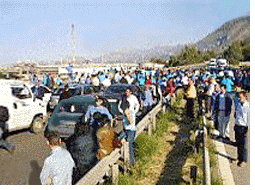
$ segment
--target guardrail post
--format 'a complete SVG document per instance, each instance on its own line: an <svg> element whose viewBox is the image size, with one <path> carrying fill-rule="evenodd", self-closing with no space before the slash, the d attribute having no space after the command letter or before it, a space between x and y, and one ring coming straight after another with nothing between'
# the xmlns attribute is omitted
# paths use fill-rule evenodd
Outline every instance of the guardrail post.
<svg viewBox="0 0 255 190"><path fill-rule="evenodd" d="M156 115L157 114L153 113L153 118L152 119L153 125L153 129L156 130Z"/></svg>
<svg viewBox="0 0 255 190"><path fill-rule="evenodd" d="M152 131L151 118L151 114L148 115L147 123L148 131L148 135L151 136L152 135Z"/></svg>
<svg viewBox="0 0 255 190"><path fill-rule="evenodd" d="M210 169L210 165L209 152L207 146L207 130L205 126L206 124L205 116L203 116L203 131L204 129L203 138L203 169L204 167L203 176L203 184L207 185L211 185L211 180Z"/></svg>
<svg viewBox="0 0 255 190"><path fill-rule="evenodd" d="M162 108L163 114L165 114L166 110L166 105L164 103Z"/></svg>
<svg viewBox="0 0 255 190"><path fill-rule="evenodd" d="M125 141L123 144L123 148L124 158L124 174L128 173L127 172L127 168L129 163L129 143Z"/></svg>
<svg viewBox="0 0 255 190"><path fill-rule="evenodd" d="M112 183L115 185L117 185L118 181L118 175L119 173L118 164L116 163L112 165Z"/></svg>

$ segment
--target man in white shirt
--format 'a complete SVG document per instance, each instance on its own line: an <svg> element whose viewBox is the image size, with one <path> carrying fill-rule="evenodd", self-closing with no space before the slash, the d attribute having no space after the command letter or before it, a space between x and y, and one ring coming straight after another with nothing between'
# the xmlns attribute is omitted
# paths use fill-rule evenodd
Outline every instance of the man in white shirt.
<svg viewBox="0 0 255 190"><path fill-rule="evenodd" d="M111 85L111 81L108 77L107 75L106 75L104 80L102 82L103 86L107 87Z"/></svg>
<svg viewBox="0 0 255 190"><path fill-rule="evenodd" d="M99 87L100 83L100 82L97 76L98 75L94 75L92 78L91 82L94 87L95 92L99 92L100 90L100 85Z"/></svg>
<svg viewBox="0 0 255 190"><path fill-rule="evenodd" d="M128 82L128 84L131 84L133 81L133 77L132 79L128 73L127 75L126 73L125 78Z"/></svg>
<svg viewBox="0 0 255 190"><path fill-rule="evenodd" d="M217 86L217 83L215 79L216 78L211 78L210 81L208 88L207 95L207 105L206 103L207 107L207 110L210 115L211 115L212 107L212 95L214 91L215 87L216 84Z"/></svg>
<svg viewBox="0 0 255 190"><path fill-rule="evenodd" d="M132 92L131 88L127 87L126 91L125 91L127 98L128 103L129 101L129 107L132 123L126 126L124 126L125 137L126 135L127 140L129 143L129 147L130 161L129 159L130 164L134 164L135 160L134 158L133 145L134 140L136 132L136 128L135 123L136 114L139 110L140 104L139 106L139 102L136 96L133 95ZM120 101L119 108L120 112L123 113L125 112L120 108L121 103Z"/></svg>
<svg viewBox="0 0 255 190"><path fill-rule="evenodd" d="M56 133L51 133L48 138L48 143L52 151L51 155L48 157L46 159L40 175L41 184L44 185L72 185L72 180L73 168L75 167L75 163L71 155L66 149L62 147L62 143L60 138L58 134Z"/></svg>
<svg viewBox="0 0 255 190"><path fill-rule="evenodd" d="M249 125L250 119L249 120L250 111L249 104L246 98L245 92L238 92L238 99L236 96L235 101L235 124L234 128L235 134L236 143L237 147L238 161L237 165L240 166L245 165L243 164L247 162L247 133Z"/></svg>
<svg viewBox="0 0 255 190"><path fill-rule="evenodd" d="M98 75L94 75L92 79L92 81L91 81L93 86L99 86L100 82L97 76Z"/></svg>
<svg viewBox="0 0 255 190"><path fill-rule="evenodd" d="M121 78L120 73L118 72L116 72L114 78L115 82L118 83Z"/></svg>

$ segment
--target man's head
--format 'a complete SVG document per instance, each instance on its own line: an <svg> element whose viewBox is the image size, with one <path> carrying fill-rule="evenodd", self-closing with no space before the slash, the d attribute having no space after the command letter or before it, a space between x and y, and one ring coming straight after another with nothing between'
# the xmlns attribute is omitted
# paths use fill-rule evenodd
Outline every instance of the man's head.
<svg viewBox="0 0 255 190"><path fill-rule="evenodd" d="M219 88L218 84L216 84L218 83L214 84L214 91L217 92Z"/></svg>
<svg viewBox="0 0 255 190"><path fill-rule="evenodd" d="M242 104L243 103L246 101L246 96L245 92L241 91L242 92L238 92L238 97Z"/></svg>
<svg viewBox="0 0 255 190"><path fill-rule="evenodd" d="M226 92L226 85L221 85L220 88L222 94L225 94Z"/></svg>
<svg viewBox="0 0 255 190"><path fill-rule="evenodd" d="M52 132L48 135L47 140L48 138L48 142L50 146L50 147L59 146L61 146L62 142L59 134L55 132Z"/></svg>
<svg viewBox="0 0 255 190"><path fill-rule="evenodd" d="M95 100L97 106L101 106L103 102L103 99L101 97L97 96L96 95Z"/></svg>
<svg viewBox="0 0 255 190"><path fill-rule="evenodd" d="M238 84L234 86L235 91L237 92L241 92L242 88L241 84Z"/></svg>
<svg viewBox="0 0 255 190"><path fill-rule="evenodd" d="M125 91L125 92L128 98L132 93L132 91L130 87L127 87Z"/></svg>

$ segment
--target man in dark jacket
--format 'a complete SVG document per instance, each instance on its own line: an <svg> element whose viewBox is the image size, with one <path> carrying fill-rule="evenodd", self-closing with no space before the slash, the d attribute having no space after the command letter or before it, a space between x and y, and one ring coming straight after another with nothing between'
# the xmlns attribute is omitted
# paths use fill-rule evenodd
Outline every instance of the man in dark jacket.
<svg viewBox="0 0 255 190"><path fill-rule="evenodd" d="M69 93L69 88L67 83L64 87L63 91L60 95L60 97L59 102L61 100L70 98L72 96L70 92Z"/></svg>
<svg viewBox="0 0 255 190"><path fill-rule="evenodd" d="M219 137L217 138L224 138L229 141L229 122L231 111L232 103L232 99L228 96L226 94L226 87L225 85L221 85L221 91L217 96L215 102L215 110L214 108L215 119L217 119L218 128L219 132Z"/></svg>
<svg viewBox="0 0 255 190"><path fill-rule="evenodd" d="M72 183L74 184L84 176L97 162L97 158L96 156L97 152L97 148L95 139L93 135L92 131L87 123L79 123L76 125L76 129L74 135L69 138L66 144L67 144L67 149L71 154L75 162L76 166L76 168L74 168L73 177L73 181Z"/></svg>
<svg viewBox="0 0 255 190"><path fill-rule="evenodd" d="M8 121L9 117L8 109L6 107L2 106L0 106L0 148L3 148L7 150L12 154L14 152L15 148L16 147L9 142L5 140L4 135L5 130L6 126L6 121Z"/></svg>

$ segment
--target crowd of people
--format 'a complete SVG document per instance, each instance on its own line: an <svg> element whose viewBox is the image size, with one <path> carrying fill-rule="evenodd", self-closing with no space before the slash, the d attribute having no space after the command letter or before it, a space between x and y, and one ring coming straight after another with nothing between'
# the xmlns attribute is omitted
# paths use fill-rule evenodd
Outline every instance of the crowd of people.
<svg viewBox="0 0 255 190"><path fill-rule="evenodd" d="M235 69L217 69L211 70L203 68L182 69L174 68L153 69L149 68L143 69L135 69L128 71L111 69L90 73L73 73L71 64L67 68L69 77L66 85L81 84L86 84L94 86L100 90L100 86L107 87L116 83L131 84L136 85L142 89L143 93L143 98L136 97L130 88L125 89L125 97L120 102L118 107L120 112L123 116L123 132L117 137L112 128L112 117L108 110L102 106L102 98L96 97L97 106L92 108L87 111L84 117L84 122L79 123L75 134L70 138L66 145L68 152L63 150L59 142L59 137L55 134L48 139L53 151L52 155L46 159L41 176L41 180L42 184L74 184L80 178L99 160L110 153L114 148L115 139L119 140L124 138L129 142L130 164L135 164L135 159L133 145L136 129L136 115L139 110L150 110L158 98L171 107L171 101L176 95L176 88L183 88L184 96L186 100L186 115L188 119L193 120L204 112L213 121L215 129L219 131L218 139L222 141L230 141L229 134L229 122L232 109L232 105L234 102L235 124L234 128L235 134L236 144L238 151L238 167L247 161L246 137L249 124L249 104L246 97L246 92L249 92L250 75L249 70ZM41 83L51 88L64 83L58 75L54 80L53 75L44 74ZM194 106L197 100L198 106L198 112L194 113ZM31 82L38 81L36 75L32 75ZM107 121L100 125L98 121ZM102 114L106 119L102 120ZM75 169L71 173L72 166ZM62 174L68 172L68 176ZM101 116L96 116L99 112ZM50 171L49 167L54 167ZM53 165L55 162L60 164ZM68 164L68 168L64 163ZM74 174L72 180L72 173Z"/></svg>

